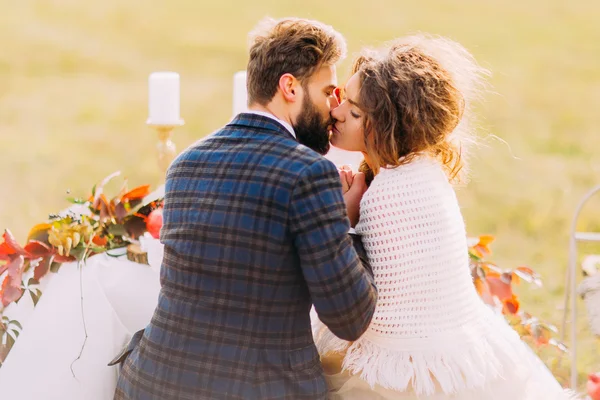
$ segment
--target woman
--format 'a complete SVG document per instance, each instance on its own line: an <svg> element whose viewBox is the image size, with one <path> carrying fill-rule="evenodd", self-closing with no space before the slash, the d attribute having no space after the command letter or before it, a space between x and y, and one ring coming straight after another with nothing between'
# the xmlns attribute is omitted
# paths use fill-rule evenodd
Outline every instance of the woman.
<svg viewBox="0 0 600 400"><path fill-rule="evenodd" d="M485 72L462 46L446 39L415 36L393 42L386 52L368 54L358 58L345 88L345 99L331 114L337 120L330 139L333 145L345 150L362 152L366 158L360 170L366 174L370 185L361 202L359 222L355 230L361 236L373 269L379 294L376 312L368 331L356 342L346 342L336 337L323 326L318 326L315 337L334 399L433 399L522 400L559 399L568 397L550 373L507 324L481 301L474 287L470 272L464 223L451 182L458 180L465 171L469 128L470 103L477 96Z"/></svg>

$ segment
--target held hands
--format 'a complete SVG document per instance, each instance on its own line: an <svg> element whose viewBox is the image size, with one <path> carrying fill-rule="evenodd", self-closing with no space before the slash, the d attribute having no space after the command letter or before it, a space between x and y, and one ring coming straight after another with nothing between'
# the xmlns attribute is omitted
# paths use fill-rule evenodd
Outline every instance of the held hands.
<svg viewBox="0 0 600 400"><path fill-rule="evenodd" d="M347 210L348 217L350 220L351 227L355 227L359 219L359 208L362 197L366 191L367 187L364 174L360 172L354 174L349 166L344 165L340 168L339 173L342 185L342 190Z"/></svg>

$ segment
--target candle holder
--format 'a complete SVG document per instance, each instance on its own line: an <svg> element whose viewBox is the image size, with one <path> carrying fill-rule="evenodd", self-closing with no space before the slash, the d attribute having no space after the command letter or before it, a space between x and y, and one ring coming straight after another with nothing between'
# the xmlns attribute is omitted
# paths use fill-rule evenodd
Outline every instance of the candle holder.
<svg viewBox="0 0 600 400"><path fill-rule="evenodd" d="M176 156L177 154L176 147L172 140L172 135L175 128L184 124L183 119L179 123L171 124L158 124L148 121L147 124L157 132L158 140L156 147L157 162L160 169L163 173L163 179L165 178L167 169Z"/></svg>

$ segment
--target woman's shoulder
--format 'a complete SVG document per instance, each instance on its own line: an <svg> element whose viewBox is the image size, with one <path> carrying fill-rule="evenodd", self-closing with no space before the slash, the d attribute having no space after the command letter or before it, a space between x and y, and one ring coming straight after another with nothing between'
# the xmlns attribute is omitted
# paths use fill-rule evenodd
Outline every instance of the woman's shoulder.
<svg viewBox="0 0 600 400"><path fill-rule="evenodd" d="M386 208L381 205L388 203L397 206L398 200L403 204L418 203L425 199L442 196L442 197L454 192L441 164L437 160L427 157L419 157L406 164L391 168L381 168L379 172L375 177L361 202L361 210L375 207Z"/></svg>
<svg viewBox="0 0 600 400"><path fill-rule="evenodd" d="M395 182L407 184L423 182L440 181L447 181L446 175L440 162L432 157L424 156L418 156L409 162L395 167L391 167L381 168L379 173L372 182L378 185L387 185L391 182Z"/></svg>

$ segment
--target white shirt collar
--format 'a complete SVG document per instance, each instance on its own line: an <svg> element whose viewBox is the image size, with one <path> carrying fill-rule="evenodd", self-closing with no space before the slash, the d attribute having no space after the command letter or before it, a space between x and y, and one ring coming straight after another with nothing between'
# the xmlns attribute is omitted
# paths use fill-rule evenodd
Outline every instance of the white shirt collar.
<svg viewBox="0 0 600 400"><path fill-rule="evenodd" d="M296 139L296 135L292 126L288 123L276 117L272 114L267 112L254 110L248 110L243 112L245 113L259 115L270 118L278 122L284 126L290 133Z"/></svg>

